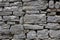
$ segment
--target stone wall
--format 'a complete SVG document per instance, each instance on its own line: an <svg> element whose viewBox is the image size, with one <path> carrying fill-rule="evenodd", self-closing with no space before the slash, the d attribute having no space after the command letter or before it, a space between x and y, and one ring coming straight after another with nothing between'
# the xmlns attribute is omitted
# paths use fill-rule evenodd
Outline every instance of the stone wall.
<svg viewBox="0 0 60 40"><path fill-rule="evenodd" d="M60 8L59 10L60 6L60 1L58 0L0 0L0 40L60 40Z"/></svg>

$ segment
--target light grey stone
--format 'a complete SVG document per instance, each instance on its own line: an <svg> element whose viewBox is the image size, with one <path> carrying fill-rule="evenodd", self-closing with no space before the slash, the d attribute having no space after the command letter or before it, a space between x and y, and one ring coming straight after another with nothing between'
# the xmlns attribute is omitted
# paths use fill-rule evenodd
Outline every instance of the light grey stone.
<svg viewBox="0 0 60 40"><path fill-rule="evenodd" d="M23 39L11 39L14 40L25 40Z"/></svg>
<svg viewBox="0 0 60 40"><path fill-rule="evenodd" d="M27 10L26 13L31 14L36 14L36 13L40 14L38 10Z"/></svg>
<svg viewBox="0 0 60 40"><path fill-rule="evenodd" d="M7 24L3 24L2 27L4 29L9 29L10 27L11 26Z"/></svg>
<svg viewBox="0 0 60 40"><path fill-rule="evenodd" d="M60 3L58 2L55 3L55 8L59 8L60 7Z"/></svg>
<svg viewBox="0 0 60 40"><path fill-rule="evenodd" d="M4 40L10 40L8 39L1 39Z"/></svg>
<svg viewBox="0 0 60 40"><path fill-rule="evenodd" d="M49 33L50 37L53 38L60 38L60 30L50 30Z"/></svg>
<svg viewBox="0 0 60 40"><path fill-rule="evenodd" d="M11 12L7 11L9 12L2 11L1 13L0 11L0 15L9 15L13 13Z"/></svg>
<svg viewBox="0 0 60 40"><path fill-rule="evenodd" d="M3 20L1 15L0 17L0 21Z"/></svg>
<svg viewBox="0 0 60 40"><path fill-rule="evenodd" d="M48 30L46 29L42 30L37 31L37 37L43 39L48 38Z"/></svg>
<svg viewBox="0 0 60 40"><path fill-rule="evenodd" d="M49 2L49 8L54 8L54 2L55 1L51 0Z"/></svg>
<svg viewBox="0 0 60 40"><path fill-rule="evenodd" d="M8 25L14 25L16 23L14 22L7 22Z"/></svg>
<svg viewBox="0 0 60 40"><path fill-rule="evenodd" d="M14 10L13 15L18 16L23 16L24 14L24 12L20 11L15 11Z"/></svg>
<svg viewBox="0 0 60 40"><path fill-rule="evenodd" d="M19 21L19 17L17 16L3 16L3 21Z"/></svg>
<svg viewBox="0 0 60 40"><path fill-rule="evenodd" d="M30 1L32 0L23 0L21 1L26 2Z"/></svg>
<svg viewBox="0 0 60 40"><path fill-rule="evenodd" d="M33 1L29 2L24 2L24 4L22 5L27 6L39 6L40 5L38 1Z"/></svg>
<svg viewBox="0 0 60 40"><path fill-rule="evenodd" d="M10 30L8 29L1 28L0 32L5 34L9 34L10 32Z"/></svg>
<svg viewBox="0 0 60 40"><path fill-rule="evenodd" d="M16 39L21 39L25 38L25 34L24 33L20 33L22 34L16 35L15 34L13 38Z"/></svg>
<svg viewBox="0 0 60 40"><path fill-rule="evenodd" d="M53 29L59 29L60 27L60 25L57 23L48 23L46 26L46 28Z"/></svg>
<svg viewBox="0 0 60 40"><path fill-rule="evenodd" d="M23 10L39 10L40 8L40 6L23 6Z"/></svg>
<svg viewBox="0 0 60 40"><path fill-rule="evenodd" d="M29 31L27 34L27 39L32 39L36 38L36 32L34 31Z"/></svg>
<svg viewBox="0 0 60 40"><path fill-rule="evenodd" d="M43 26L35 25L24 24L24 28L27 29L32 29L36 30L39 29L43 29Z"/></svg>
<svg viewBox="0 0 60 40"><path fill-rule="evenodd" d="M10 7L6 7L5 6L4 11L18 11L18 6L14 6Z"/></svg>
<svg viewBox="0 0 60 40"><path fill-rule="evenodd" d="M30 15L26 14L24 17L24 23L46 23L46 18L45 14L41 14L37 15L39 14L35 15L35 14Z"/></svg>
<svg viewBox="0 0 60 40"><path fill-rule="evenodd" d="M47 21L48 22L56 22L57 20L56 16L48 16Z"/></svg>
<svg viewBox="0 0 60 40"><path fill-rule="evenodd" d="M23 30L23 25L19 24L15 24L17 25L11 26L10 30L12 34L18 34L22 33L24 29Z"/></svg>

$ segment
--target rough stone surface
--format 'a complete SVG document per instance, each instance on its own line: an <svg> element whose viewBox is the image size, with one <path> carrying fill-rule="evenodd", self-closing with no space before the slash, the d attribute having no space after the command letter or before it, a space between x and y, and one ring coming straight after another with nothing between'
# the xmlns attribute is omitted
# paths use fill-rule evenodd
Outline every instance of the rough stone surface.
<svg viewBox="0 0 60 40"><path fill-rule="evenodd" d="M60 0L0 0L0 40L60 40Z"/></svg>

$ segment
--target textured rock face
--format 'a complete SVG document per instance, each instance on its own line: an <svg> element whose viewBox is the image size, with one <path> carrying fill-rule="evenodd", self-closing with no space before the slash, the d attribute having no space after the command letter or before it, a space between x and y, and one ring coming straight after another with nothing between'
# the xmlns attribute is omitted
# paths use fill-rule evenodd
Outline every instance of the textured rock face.
<svg viewBox="0 0 60 40"><path fill-rule="evenodd" d="M60 1L58 0L0 0L0 40L60 40Z"/></svg>

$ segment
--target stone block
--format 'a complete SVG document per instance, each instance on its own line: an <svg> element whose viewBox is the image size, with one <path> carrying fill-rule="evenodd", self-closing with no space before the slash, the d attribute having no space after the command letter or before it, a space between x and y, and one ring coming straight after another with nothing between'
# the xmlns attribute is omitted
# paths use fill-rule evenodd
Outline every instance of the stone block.
<svg viewBox="0 0 60 40"><path fill-rule="evenodd" d="M60 16L48 16L47 21L48 22L60 22Z"/></svg>
<svg viewBox="0 0 60 40"><path fill-rule="evenodd" d="M60 7L60 3L58 2L55 3L55 8L59 8Z"/></svg>
<svg viewBox="0 0 60 40"><path fill-rule="evenodd" d="M49 16L52 16L56 15L56 12L51 12L46 14Z"/></svg>
<svg viewBox="0 0 60 40"><path fill-rule="evenodd" d="M33 29L34 30L43 29L43 26L35 25L24 24L24 28L27 29Z"/></svg>
<svg viewBox="0 0 60 40"><path fill-rule="evenodd" d="M55 1L51 0L49 2L49 8L54 8L54 2Z"/></svg>
<svg viewBox="0 0 60 40"><path fill-rule="evenodd" d="M29 14L40 14L38 10L27 10L26 13Z"/></svg>
<svg viewBox="0 0 60 40"><path fill-rule="evenodd" d="M27 39L32 39L36 38L36 32L34 31L29 31L27 34Z"/></svg>
<svg viewBox="0 0 60 40"><path fill-rule="evenodd" d="M56 22L57 20L58 19L54 16L48 16L47 21L48 22Z"/></svg>
<svg viewBox="0 0 60 40"><path fill-rule="evenodd" d="M60 25L57 23L48 23L46 26L46 28L51 29L59 29L60 27Z"/></svg>
<svg viewBox="0 0 60 40"><path fill-rule="evenodd" d="M37 37L41 39L49 38L48 37L48 30L46 29L42 30L38 30L37 33Z"/></svg>
<svg viewBox="0 0 60 40"><path fill-rule="evenodd" d="M60 30L50 30L49 33L50 37L53 38L60 38Z"/></svg>
<svg viewBox="0 0 60 40"><path fill-rule="evenodd" d="M20 33L22 34L16 35L15 34L13 38L16 39L21 39L25 38L25 34L24 33Z"/></svg>
<svg viewBox="0 0 60 40"><path fill-rule="evenodd" d="M39 14L35 15L35 14L30 15L26 14L24 17L24 23L46 23L46 18L45 14L41 14L37 15Z"/></svg>
<svg viewBox="0 0 60 40"><path fill-rule="evenodd" d="M17 16L3 16L3 21L19 21L19 17Z"/></svg>
<svg viewBox="0 0 60 40"><path fill-rule="evenodd" d="M23 25L19 24L15 24L17 25L11 26L10 30L12 34L18 34L22 33L24 29L23 30Z"/></svg>
<svg viewBox="0 0 60 40"><path fill-rule="evenodd" d="M0 15L9 15L13 13L11 12L7 11L9 12L3 11L1 13L0 11Z"/></svg>

